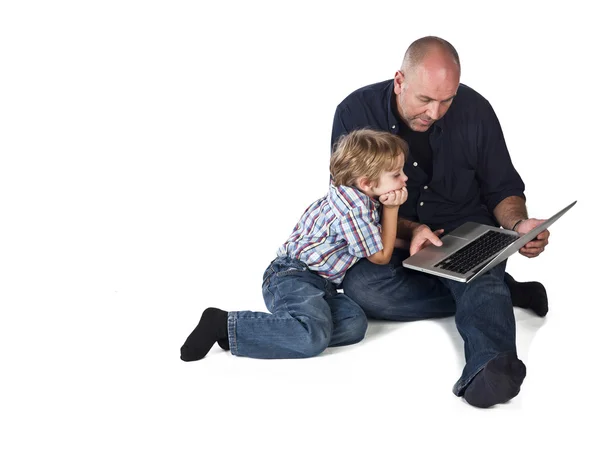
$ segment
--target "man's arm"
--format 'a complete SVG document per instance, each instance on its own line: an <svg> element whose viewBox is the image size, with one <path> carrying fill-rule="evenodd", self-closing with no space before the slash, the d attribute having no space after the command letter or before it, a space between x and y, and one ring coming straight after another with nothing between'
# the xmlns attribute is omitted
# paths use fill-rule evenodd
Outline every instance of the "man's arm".
<svg viewBox="0 0 600 450"><path fill-rule="evenodd" d="M335 111L332 129L331 146L331 152L333 153L334 146L341 136L349 133L347 125L346 125L342 116L343 114L343 107L338 106Z"/></svg>
<svg viewBox="0 0 600 450"><path fill-rule="evenodd" d="M496 219L503 228L511 230L521 221L528 219L527 211L524 198L517 196L510 196L498 203L493 212Z"/></svg>
<svg viewBox="0 0 600 450"><path fill-rule="evenodd" d="M497 205L493 212L495 217L503 228L519 232L521 234L525 234L543 222L543 220L533 219L528 219L525 201L522 197L512 196L504 199ZM536 239L529 242L518 251L523 255L530 258L536 257L543 251L548 243L550 232L547 229L536 236Z"/></svg>
<svg viewBox="0 0 600 450"><path fill-rule="evenodd" d="M478 150L477 167L477 176L479 180L482 196L489 211L492 211L496 219L504 228L513 230L523 234L529 232L542 221L535 219L528 219L524 195L524 183L512 164L500 125L491 105L487 101L481 105L480 116L481 122L479 128L477 146ZM519 250L522 255L532 258L539 255L548 243L549 232L545 230Z"/></svg>
<svg viewBox="0 0 600 450"><path fill-rule="evenodd" d="M518 220L527 218L524 193L525 187L523 181L512 163L499 121L492 107L486 100L482 99L477 107L478 115L478 121L476 142L477 154L474 160L476 167L476 176L480 187L482 202L504 228L511 229Z"/></svg>

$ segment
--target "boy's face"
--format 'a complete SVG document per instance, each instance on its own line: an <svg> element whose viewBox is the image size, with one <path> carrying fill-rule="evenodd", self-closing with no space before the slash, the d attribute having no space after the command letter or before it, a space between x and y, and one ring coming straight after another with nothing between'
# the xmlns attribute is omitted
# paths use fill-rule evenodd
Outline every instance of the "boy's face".
<svg viewBox="0 0 600 450"><path fill-rule="evenodd" d="M394 170L390 171L385 171L380 175L377 186L373 185L371 187L373 197L376 198L384 194L395 190L399 190L406 186L407 179L409 178L403 173L404 159L403 155L399 155Z"/></svg>

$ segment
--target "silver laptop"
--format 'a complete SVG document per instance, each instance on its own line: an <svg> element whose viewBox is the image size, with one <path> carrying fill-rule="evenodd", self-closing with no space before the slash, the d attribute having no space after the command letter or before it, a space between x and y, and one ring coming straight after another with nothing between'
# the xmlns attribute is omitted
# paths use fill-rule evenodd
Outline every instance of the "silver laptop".
<svg viewBox="0 0 600 450"><path fill-rule="evenodd" d="M440 248L431 244L402 262L404 267L420 271L461 282L468 282L472 281L509 257L547 228L578 202L575 201L529 232L521 236L517 232L471 222L466 223L441 238L443 244Z"/></svg>

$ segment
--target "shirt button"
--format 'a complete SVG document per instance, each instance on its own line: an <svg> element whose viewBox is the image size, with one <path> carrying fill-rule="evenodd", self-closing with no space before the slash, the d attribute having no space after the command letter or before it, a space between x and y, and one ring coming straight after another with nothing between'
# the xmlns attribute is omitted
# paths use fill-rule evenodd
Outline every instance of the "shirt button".
<svg viewBox="0 0 600 450"><path fill-rule="evenodd" d="M396 126L394 125L393 124L391 128L394 129L395 129Z"/></svg>
<svg viewBox="0 0 600 450"><path fill-rule="evenodd" d="M424 189L427 190L428 188L428 186L424 186Z"/></svg>
<svg viewBox="0 0 600 450"><path fill-rule="evenodd" d="M424 202L420 202L420 206L423 206L424 204Z"/></svg>
<svg viewBox="0 0 600 450"><path fill-rule="evenodd" d="M418 166L418 164L419 163L415 162L414 161L413 166L417 167L415 166Z"/></svg>

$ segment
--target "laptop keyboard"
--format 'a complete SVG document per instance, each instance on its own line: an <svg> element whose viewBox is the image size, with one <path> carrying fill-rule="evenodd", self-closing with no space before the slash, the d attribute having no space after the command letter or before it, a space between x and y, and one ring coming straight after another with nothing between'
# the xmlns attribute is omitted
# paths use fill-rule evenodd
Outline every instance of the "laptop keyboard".
<svg viewBox="0 0 600 450"><path fill-rule="evenodd" d="M519 238L519 236L515 236L490 230L485 233L462 248L452 254L434 266L435 267L462 274L464 274L481 264Z"/></svg>

